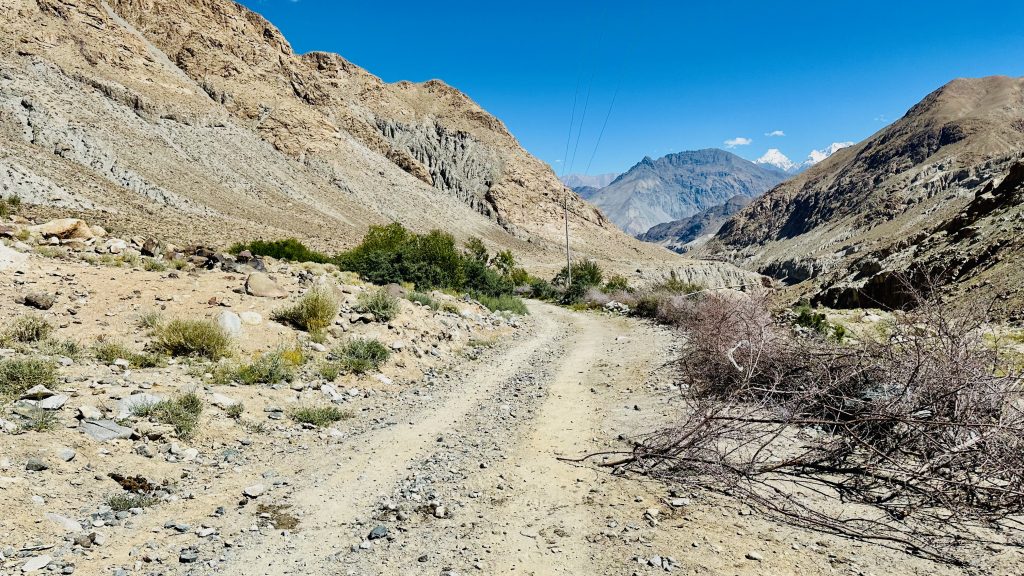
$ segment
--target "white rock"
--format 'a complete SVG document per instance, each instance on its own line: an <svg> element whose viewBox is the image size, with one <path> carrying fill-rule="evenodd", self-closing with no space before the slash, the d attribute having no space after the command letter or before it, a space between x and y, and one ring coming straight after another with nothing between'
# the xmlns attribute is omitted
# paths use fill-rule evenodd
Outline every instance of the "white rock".
<svg viewBox="0 0 1024 576"><path fill-rule="evenodd" d="M46 410L57 410L64 406L69 399L70 399L68 395L58 394L41 400L37 404L38 408Z"/></svg>
<svg viewBox="0 0 1024 576"><path fill-rule="evenodd" d="M102 414L96 407L86 405L79 408L79 415L81 419L90 420L98 420L102 418Z"/></svg>
<svg viewBox="0 0 1024 576"><path fill-rule="evenodd" d="M52 557L45 555L41 555L30 559L23 565L21 569L23 573L30 573L46 567L52 561Z"/></svg>
<svg viewBox="0 0 1024 576"><path fill-rule="evenodd" d="M257 498L264 493L266 489L263 484L255 484L245 488L243 491L244 495L251 498Z"/></svg>
<svg viewBox="0 0 1024 576"><path fill-rule="evenodd" d="M70 518L53 513L45 513L45 518L59 525L67 532L77 533L82 531L83 529L82 525L78 522Z"/></svg>
<svg viewBox="0 0 1024 576"><path fill-rule="evenodd" d="M247 325L260 325L263 321L263 317L259 313L251 311L247 311L245 312L241 312L239 316L242 322Z"/></svg>
<svg viewBox="0 0 1024 576"><path fill-rule="evenodd" d="M225 395L218 393L213 393L210 398L211 404L220 408L225 409L240 403L240 401L231 398Z"/></svg>
<svg viewBox="0 0 1024 576"><path fill-rule="evenodd" d="M242 332L242 320L238 315L230 311L223 311L217 318L217 323L225 332L234 337L240 336Z"/></svg>

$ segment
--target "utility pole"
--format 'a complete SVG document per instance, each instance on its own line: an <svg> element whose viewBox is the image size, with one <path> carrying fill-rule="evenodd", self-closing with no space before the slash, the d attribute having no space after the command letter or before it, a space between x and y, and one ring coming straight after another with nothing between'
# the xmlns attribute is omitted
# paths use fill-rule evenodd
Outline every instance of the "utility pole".
<svg viewBox="0 0 1024 576"><path fill-rule="evenodd" d="M569 226L567 205L568 197L568 191L563 187L563 208L565 223L566 250L567 268L566 267L567 274L567 282L566 286L568 290L572 283L571 268L571 256L569 242Z"/></svg>

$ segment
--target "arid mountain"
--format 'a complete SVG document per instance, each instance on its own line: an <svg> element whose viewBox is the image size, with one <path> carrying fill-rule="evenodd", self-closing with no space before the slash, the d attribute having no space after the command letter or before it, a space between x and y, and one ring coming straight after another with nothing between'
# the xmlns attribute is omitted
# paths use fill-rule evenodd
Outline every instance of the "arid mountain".
<svg viewBox="0 0 1024 576"><path fill-rule="evenodd" d="M591 175L579 174L570 174L561 178L562 182L567 186L573 189L582 188L594 188L599 189L605 187L616 179L620 175L616 173L606 173L604 174Z"/></svg>
<svg viewBox="0 0 1024 576"><path fill-rule="evenodd" d="M356 242L370 224L399 221L414 229L443 228L462 238L476 234L492 244L514 248L525 260L543 268L556 266L563 236L562 201L568 192L574 252L599 257L621 268L692 265L622 234L597 210L567 190L549 167L524 151L502 123L458 91L439 81L387 83L332 53L295 54L277 29L257 14L229 0L9 0L0 7L0 191L19 194L39 216L75 213L115 231L147 232L172 241L219 243L262 237L297 236L324 250L336 250Z"/></svg>
<svg viewBox="0 0 1024 576"><path fill-rule="evenodd" d="M737 195L752 197L758 196L785 179L786 175L776 170L764 168L726 151L715 149L673 153L656 160L647 157L589 199L592 203L603 210L613 222L630 234L642 234L655 225L685 218L722 203Z"/></svg>
<svg viewBox="0 0 1024 576"><path fill-rule="evenodd" d="M637 237L641 240L662 245L671 250L680 253L685 253L716 234L729 217L743 209L753 200L749 196L737 195L722 204L712 207L690 217L657 225Z"/></svg>
<svg viewBox="0 0 1024 576"><path fill-rule="evenodd" d="M701 253L730 260L792 283L806 282L819 301L836 306L876 305L899 306L905 302L896 277L909 275L919 285L927 276L956 290L982 289L989 294L1008 291L1019 301L1024 278L1024 208L1021 191L1024 174L1024 78L989 77L955 80L926 97L898 121L863 142L835 153L831 158L774 189L729 220Z"/></svg>

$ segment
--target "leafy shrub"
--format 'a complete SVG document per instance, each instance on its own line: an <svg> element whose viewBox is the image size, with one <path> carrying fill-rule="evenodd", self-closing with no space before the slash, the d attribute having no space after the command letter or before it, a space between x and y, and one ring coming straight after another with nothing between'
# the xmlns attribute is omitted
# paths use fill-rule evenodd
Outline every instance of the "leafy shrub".
<svg viewBox="0 0 1024 576"><path fill-rule="evenodd" d="M261 355L252 363L241 366L236 373L237 380L243 384L249 385L260 384L274 384L280 382L291 382L295 377L295 364L287 358L285 354L280 351L276 351Z"/></svg>
<svg viewBox="0 0 1024 576"><path fill-rule="evenodd" d="M808 302L801 302L794 310L796 317L795 321L796 325L806 328L823 335L829 336L840 342L845 338L846 330L842 325L829 323L826 314L815 311Z"/></svg>
<svg viewBox="0 0 1024 576"><path fill-rule="evenodd" d="M21 200L19 196L13 195L5 198L0 197L0 218L6 218L17 213L21 205Z"/></svg>
<svg viewBox="0 0 1024 576"><path fill-rule="evenodd" d="M160 355L156 354L139 353L132 350L120 342L103 339L101 338L93 347L93 352L96 358L106 364L110 364L119 359L126 360L134 368L152 368L161 366L163 363L163 359Z"/></svg>
<svg viewBox="0 0 1024 576"><path fill-rule="evenodd" d="M365 291L358 296L358 307L359 311L372 314L378 321L387 322L393 320L398 314L400 310L400 306L398 298L393 295L385 288L381 288L373 290Z"/></svg>
<svg viewBox="0 0 1024 576"><path fill-rule="evenodd" d="M267 256L278 259L300 262L328 263L332 261L327 255L311 250L298 240L294 238L270 241L257 240L246 244L242 243L236 243L229 248L230 252L236 254L247 250L255 256Z"/></svg>
<svg viewBox="0 0 1024 576"><path fill-rule="evenodd" d="M40 343L38 349L41 354L55 356L61 356L69 358L76 359L80 357L82 353L82 347L77 341L69 339L60 340L52 338L48 338Z"/></svg>
<svg viewBox="0 0 1024 576"><path fill-rule="evenodd" d="M47 338L53 331L53 326L45 319L39 316L32 314L28 314L17 318L9 329L5 331L3 339L21 343L34 343L39 342Z"/></svg>
<svg viewBox="0 0 1024 576"><path fill-rule="evenodd" d="M39 358L13 358L0 361L0 397L10 398L18 396L27 390L38 385L49 387L56 387L58 378L57 363Z"/></svg>
<svg viewBox="0 0 1024 576"><path fill-rule="evenodd" d="M504 311L520 315L528 315L529 311L523 301L519 297L508 295L504 295L495 297L482 294L477 297L479 302L493 312Z"/></svg>
<svg viewBox="0 0 1024 576"><path fill-rule="evenodd" d="M113 512L126 512L134 508L145 508L155 504L159 501L154 497L148 495L129 493L128 492L108 496L105 502Z"/></svg>
<svg viewBox="0 0 1024 576"><path fill-rule="evenodd" d="M345 371L360 374L379 369L390 357L391 351L376 339L351 338L344 344L338 347L332 352L332 356L337 359L341 368Z"/></svg>
<svg viewBox="0 0 1024 576"><path fill-rule="evenodd" d="M685 282L680 279L673 269L668 277L654 287L654 290L666 292L674 294L690 294L699 292L705 288L697 284Z"/></svg>
<svg viewBox="0 0 1024 576"><path fill-rule="evenodd" d="M209 320L176 319L157 329L155 347L173 356L200 357L212 360L217 360L228 355L231 349L231 339L228 333L215 323Z"/></svg>
<svg viewBox="0 0 1024 576"><path fill-rule="evenodd" d="M294 421L304 424L309 424L317 427L321 427L329 425L341 420L347 419L352 417L351 413L334 406L327 405L325 406L303 406L295 408L291 411L290 416Z"/></svg>
<svg viewBox="0 0 1024 576"><path fill-rule="evenodd" d="M313 334L320 334L333 322L339 311L339 301L329 287L318 285L312 288L293 305L274 312L273 320L289 324Z"/></svg>
<svg viewBox="0 0 1024 576"><path fill-rule="evenodd" d="M157 311L149 311L141 314L138 319L138 326L143 329L156 330L163 322L163 316L161 312Z"/></svg>
<svg viewBox="0 0 1024 576"><path fill-rule="evenodd" d="M25 431L38 432L46 432L54 429L61 423L56 412L37 408L36 407L22 424L21 429Z"/></svg>
<svg viewBox="0 0 1024 576"><path fill-rule="evenodd" d="M618 291L631 291L629 284L628 279L621 275L616 274L610 277L605 283L603 290L607 293Z"/></svg>
<svg viewBox="0 0 1024 576"><path fill-rule="evenodd" d="M603 272L597 263L588 259L572 262L571 268L563 266L553 280L551 284L563 287L562 300L568 304L579 302L590 288L602 286Z"/></svg>
<svg viewBox="0 0 1024 576"><path fill-rule="evenodd" d="M231 418L236 420L240 419L244 411L244 406L241 402L237 402L229 405L226 409L227 416Z"/></svg>
<svg viewBox="0 0 1024 576"><path fill-rule="evenodd" d="M406 297L409 301L418 303L437 311L439 307L436 301L428 295L420 292L413 291L408 293Z"/></svg>
<svg viewBox="0 0 1024 576"><path fill-rule="evenodd" d="M195 392L189 392L174 398L151 404L139 404L133 407L133 416L146 417L160 423L171 425L180 439L189 439L193 437L198 428L200 418L204 405L202 400Z"/></svg>

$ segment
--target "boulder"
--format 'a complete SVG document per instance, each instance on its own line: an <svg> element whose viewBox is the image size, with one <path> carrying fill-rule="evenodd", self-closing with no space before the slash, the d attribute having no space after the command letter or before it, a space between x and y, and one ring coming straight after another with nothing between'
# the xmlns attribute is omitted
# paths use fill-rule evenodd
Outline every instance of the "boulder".
<svg viewBox="0 0 1024 576"><path fill-rule="evenodd" d="M81 239L89 239L96 236L86 222L80 219L68 218L54 220L38 225L29 227L29 231L47 238L55 237L62 240L74 238Z"/></svg>
<svg viewBox="0 0 1024 576"><path fill-rule="evenodd" d="M104 442L116 439L126 439L131 437L134 433L133 429L122 426L111 420L84 420L80 425L80 429L83 433L100 442Z"/></svg>
<svg viewBox="0 0 1024 576"><path fill-rule="evenodd" d="M41 310L49 310L55 304L56 298L54 294L43 292L35 292L26 295L23 300L24 305Z"/></svg>
<svg viewBox="0 0 1024 576"><path fill-rule="evenodd" d="M259 313L252 311L245 311L247 312L242 312L239 316L243 324L250 325L260 325L263 321L263 317Z"/></svg>
<svg viewBox="0 0 1024 576"><path fill-rule="evenodd" d="M10 269L16 269L21 267L28 261L28 256L4 245L0 243L0 272Z"/></svg>
<svg viewBox="0 0 1024 576"><path fill-rule="evenodd" d="M82 532L84 527L77 521L67 517L53 513L45 513L45 518L61 526L66 532L75 533Z"/></svg>
<svg viewBox="0 0 1024 576"><path fill-rule="evenodd" d="M216 320L218 325L228 334L233 337L237 337L241 335L242 331L242 321L240 316L231 311L225 311L218 315Z"/></svg>
<svg viewBox="0 0 1024 576"><path fill-rule="evenodd" d="M247 278L245 284L245 290L247 294L259 297L272 298L284 298L288 296L288 293L279 287L267 274L260 272L253 272Z"/></svg>

